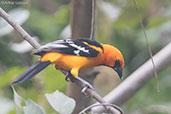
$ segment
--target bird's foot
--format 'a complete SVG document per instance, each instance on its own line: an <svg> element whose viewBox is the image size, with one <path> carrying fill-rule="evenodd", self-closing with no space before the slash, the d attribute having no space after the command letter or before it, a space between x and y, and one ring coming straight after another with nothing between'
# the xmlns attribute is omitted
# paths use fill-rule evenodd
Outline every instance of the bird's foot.
<svg viewBox="0 0 171 114"><path fill-rule="evenodd" d="M92 85L80 77L75 77L70 74L70 72L67 72L65 79L67 82L73 81L71 82L78 81L75 83L82 85L80 86L84 88L81 90L81 94L82 93L87 96L89 95L86 93L87 89L94 89Z"/></svg>
<svg viewBox="0 0 171 114"><path fill-rule="evenodd" d="M82 85L83 89L81 90L81 94L82 93L87 96L89 95L86 93L87 89L94 89L94 87L89 83L83 79L79 77L76 77L76 79L80 81Z"/></svg>
<svg viewBox="0 0 171 114"><path fill-rule="evenodd" d="M70 77L70 74L67 72L65 76L65 80L68 82L70 82L71 81L69 77Z"/></svg>

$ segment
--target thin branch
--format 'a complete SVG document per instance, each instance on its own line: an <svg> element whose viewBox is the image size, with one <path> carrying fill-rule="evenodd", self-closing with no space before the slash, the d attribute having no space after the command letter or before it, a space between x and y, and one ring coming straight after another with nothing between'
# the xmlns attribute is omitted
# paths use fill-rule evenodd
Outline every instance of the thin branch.
<svg viewBox="0 0 171 114"><path fill-rule="evenodd" d="M154 74L156 78L157 84L157 91L159 92L160 91L159 86L158 77L156 68L154 62L152 53L149 41L148 40L145 28L143 23L141 14L137 5L137 4L136 0L133 0L134 2L135 7L137 12L139 15L138 14L139 18L139 21L141 25L144 35L146 40L147 46L149 53L153 66L154 70L153 68L154 72Z"/></svg>
<svg viewBox="0 0 171 114"><path fill-rule="evenodd" d="M93 40L94 40L94 36L95 28L95 15L96 3L95 5L96 0L92 0L92 13L91 26L90 39Z"/></svg>
<svg viewBox="0 0 171 114"><path fill-rule="evenodd" d="M40 47L40 44L26 32L18 23L14 20L0 7L0 16L8 22L21 36L27 41L35 48L36 48L36 49Z"/></svg>
<svg viewBox="0 0 171 114"><path fill-rule="evenodd" d="M120 106L123 104L136 94L148 81L154 77L153 72L153 66L151 62L151 59L148 60L148 61L141 66L134 72L125 80L117 87L107 95L103 98L106 102L116 104L119 106ZM158 71L159 72L170 66L171 66L171 41L169 44L162 49L154 56L153 55L154 62ZM102 107L97 107L92 109L92 112L97 112L99 113L104 111L104 108Z"/></svg>
<svg viewBox="0 0 171 114"><path fill-rule="evenodd" d="M122 112L121 108L118 108L118 106L112 107L112 108L108 106L102 104L107 104L107 102L105 102L105 100L98 94L92 89L87 88L85 92L91 97L93 98L97 101L104 107L106 111L111 113L114 114L122 114ZM80 86L83 88L86 86L81 82L77 80L77 79L73 77L69 77L71 81ZM64 74L66 73L64 72L63 72Z"/></svg>
<svg viewBox="0 0 171 114"><path fill-rule="evenodd" d="M15 28L16 31L27 41L35 48L36 48L36 49L40 47L40 44L29 35L24 29L9 16L1 7L0 9L0 16L6 20L13 28ZM86 91L91 97L95 99L100 103L106 103L102 98L101 96L97 94L94 90L90 89L87 89ZM72 81L82 87L83 87L84 84L74 80L72 80ZM114 114L116 113L112 111L114 110L109 110Z"/></svg>

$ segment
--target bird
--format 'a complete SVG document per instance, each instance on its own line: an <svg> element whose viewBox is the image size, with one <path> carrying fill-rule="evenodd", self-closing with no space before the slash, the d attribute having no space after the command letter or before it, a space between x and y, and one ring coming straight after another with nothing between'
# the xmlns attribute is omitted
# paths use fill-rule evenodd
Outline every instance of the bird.
<svg viewBox="0 0 171 114"><path fill-rule="evenodd" d="M66 73L66 77L65 79L67 82L69 77L73 77L78 80L84 84L86 88L90 88L93 89L92 85L80 77L79 76L79 71L83 71L93 67L103 65L111 68L117 73L120 78L122 78L122 70L124 66L124 59L122 54L119 50L119 49L111 45L107 44L100 43L94 40L92 40L85 38L80 38L78 39L71 39L57 40L46 44L37 49L34 53L36 55L40 56L40 58L36 63L32 65L23 73L17 77L12 81L11 80L11 84L18 83L22 83L28 80L37 74L51 64L58 70L65 71Z"/></svg>

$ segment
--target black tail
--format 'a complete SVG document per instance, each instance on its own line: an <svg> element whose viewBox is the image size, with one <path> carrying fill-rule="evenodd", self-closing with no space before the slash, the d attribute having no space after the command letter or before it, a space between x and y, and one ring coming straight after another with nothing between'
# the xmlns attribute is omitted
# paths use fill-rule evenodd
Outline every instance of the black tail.
<svg viewBox="0 0 171 114"><path fill-rule="evenodd" d="M37 62L31 66L23 73L17 77L12 81L11 80L11 84L17 83L21 83L27 81L28 80L38 73L45 68L50 64L52 63L49 61L43 62L39 61Z"/></svg>

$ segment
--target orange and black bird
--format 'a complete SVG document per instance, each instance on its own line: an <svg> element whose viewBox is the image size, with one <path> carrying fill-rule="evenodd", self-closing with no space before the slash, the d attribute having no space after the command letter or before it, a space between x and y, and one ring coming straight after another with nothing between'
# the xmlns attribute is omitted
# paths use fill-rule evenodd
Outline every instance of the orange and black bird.
<svg viewBox="0 0 171 114"><path fill-rule="evenodd" d="M82 71L96 66L103 65L110 67L116 71L120 78L122 77L122 71L124 64L124 59L120 51L115 47L111 45L99 43L96 41L91 40L87 39L67 39L63 40L59 40L45 44L35 51L37 52L33 53L40 56L40 59L36 63L31 66L23 73L14 79L11 83L20 83L24 82L28 80L52 63L56 69L65 71L67 72L66 79L67 81L68 76L72 76L80 81L90 88L92 88L92 87L88 82L77 76L79 76L79 71Z"/></svg>

